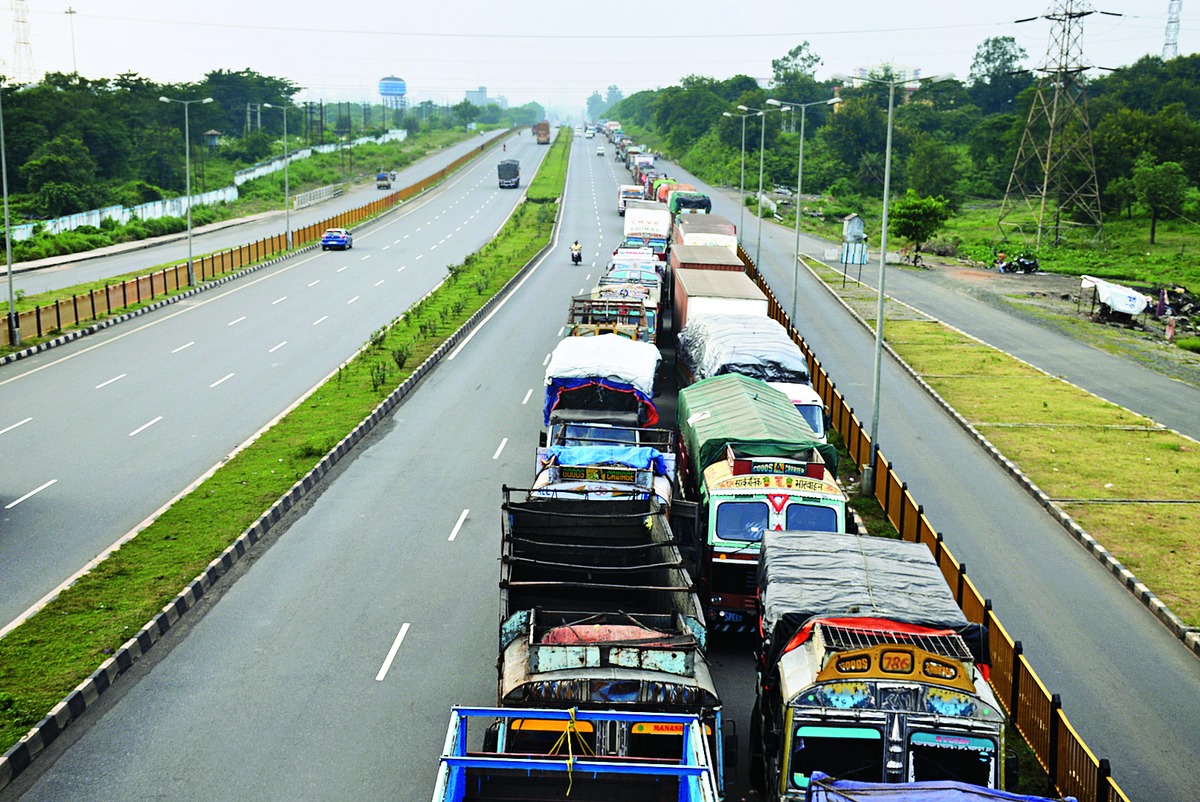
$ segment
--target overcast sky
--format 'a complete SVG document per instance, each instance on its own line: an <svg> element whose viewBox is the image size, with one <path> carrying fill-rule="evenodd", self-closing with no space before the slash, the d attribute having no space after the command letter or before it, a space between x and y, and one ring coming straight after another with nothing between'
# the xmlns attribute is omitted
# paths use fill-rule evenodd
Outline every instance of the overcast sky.
<svg viewBox="0 0 1200 802"><path fill-rule="evenodd" d="M592 91L615 84L624 94L676 84L689 73L724 79L741 72L765 83L771 74L771 61L806 39L823 61L817 78L886 61L919 68L925 76L951 72L965 81L977 46L988 37L1012 35L1029 54L1028 67L1044 64L1052 25L1043 19L1017 24L1016 20L1045 14L1060 0L860 0L856 3L768 0L756 3L708 0L616 2L568 0L442 0L367 0L259 2L252 0L207 0L185 3L157 0L28 0L28 30L35 73L74 71L88 78L110 78L128 70L159 82L190 82L215 69L250 69L304 86L296 100L375 100L379 79L392 74L407 81L410 99L457 103L468 89L486 86L489 96L504 95L513 106L532 101L577 114ZM1084 55L1093 66L1118 67L1163 50L1169 0L1092 0L1093 8L1123 16L1091 15L1084 21ZM1200 14L1194 0L1184 5L1178 52L1187 55L1200 46ZM3 73L16 74L14 25L1 21Z"/></svg>

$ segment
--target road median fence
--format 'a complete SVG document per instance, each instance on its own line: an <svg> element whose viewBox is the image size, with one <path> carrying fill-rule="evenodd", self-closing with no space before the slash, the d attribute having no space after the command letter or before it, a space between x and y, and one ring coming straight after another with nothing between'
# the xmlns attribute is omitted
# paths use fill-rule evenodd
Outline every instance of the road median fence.
<svg viewBox="0 0 1200 802"><path fill-rule="evenodd" d="M1075 797L1081 802L1130 802L1112 776L1109 760L1096 758L1067 718L1058 695L1049 692L1024 654L1022 644L1011 636L984 596L967 575L967 566L956 559L893 464L881 451L876 454L873 494L902 539L927 545L964 614L971 622L986 625L989 635L991 664L989 682L1009 717L1034 752L1054 786L1047 792ZM871 440L862 423L808 345L793 326L786 311L744 250L738 249L750 276L768 297L770 315L784 326L807 358L813 386L830 411L832 424L841 436L856 465L866 465L870 460Z"/></svg>
<svg viewBox="0 0 1200 802"><path fill-rule="evenodd" d="M45 338L75 327L97 322L188 289L188 264L184 262L169 267L65 298L18 313L21 340ZM326 228L350 228L417 196L443 181L454 172L492 147L498 140L489 140L418 182L355 208L293 231L293 249L300 249L317 244ZM194 273L198 283L210 282L252 265L283 255L288 252L285 233L280 233L243 245L193 259ZM0 347L12 347L8 326L0 326Z"/></svg>

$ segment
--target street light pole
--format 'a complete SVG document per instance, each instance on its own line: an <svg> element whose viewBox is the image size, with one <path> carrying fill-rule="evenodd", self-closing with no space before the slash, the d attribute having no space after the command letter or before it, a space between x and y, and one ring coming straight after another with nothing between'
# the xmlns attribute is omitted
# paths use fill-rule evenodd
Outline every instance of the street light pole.
<svg viewBox="0 0 1200 802"><path fill-rule="evenodd" d="M872 411L869 433L871 443L868 465L863 471L861 487L863 492L868 494L873 492L879 447L877 442L880 406L882 351L884 319L885 285L892 142L895 88L913 82L918 79L889 80L861 77L858 79L888 86L889 91L885 153L885 167L880 242L880 248L873 376ZM933 82L947 80L953 77L950 73L927 79ZM833 75L832 80L849 80L845 75Z"/></svg>
<svg viewBox="0 0 1200 802"><path fill-rule="evenodd" d="M21 334L18 315L15 308L15 297L13 281L13 269L11 239L11 232L7 178L7 166L2 107L2 100L0 100L0 182L2 182L4 218L5 250L6 254L8 299L8 327L9 345L14 347L20 345ZM0 95L2 95L2 87L0 87Z"/></svg>
<svg viewBox="0 0 1200 802"><path fill-rule="evenodd" d="M262 104L268 108L281 108L283 116L283 135L285 194L284 198L285 218L285 241L287 251L292 249L292 232L290 226L290 210L289 171L290 153L287 136L287 113L289 106L274 106L268 103Z"/></svg>
<svg viewBox="0 0 1200 802"><path fill-rule="evenodd" d="M212 97L196 100L177 100L163 96L158 99L162 102L183 104L185 113L185 171L187 236L188 248L187 273L189 286L195 286L195 279L193 257L192 221L191 209L192 203L190 187L190 139L189 106L194 103L208 104L214 101Z"/></svg>
<svg viewBox="0 0 1200 802"><path fill-rule="evenodd" d="M738 235L739 239L743 236L744 214L745 205L744 198L745 156L745 147L746 119L750 114L741 114L735 115L728 112L723 112L723 116L732 117L740 117L742 122L741 141L741 167L740 190L740 204ZM747 110L747 107L739 105L737 108L741 110Z"/></svg>
<svg viewBox="0 0 1200 802"><path fill-rule="evenodd" d="M760 125L760 164L758 190L758 196L756 200L756 212L758 216L757 242L754 263L761 270L762 201L763 197L763 188L765 157L765 144L766 114L773 109L756 109L743 106L737 108L750 112L754 112L754 116L762 117ZM781 106L777 110L781 112L786 112L791 110L790 106ZM768 100L767 103L772 106L778 105Z"/></svg>
<svg viewBox="0 0 1200 802"><path fill-rule="evenodd" d="M826 100L803 103L795 103L770 99L766 102L771 105L778 105L785 102L792 107L794 118L794 110L798 107L801 111L800 137L797 176L795 241L793 265L794 270L792 300L789 317L793 319L793 324L796 315L798 279L799 271L800 222L801 212L802 178L805 133L806 108L810 106L821 105L833 105L842 102L840 97L834 97Z"/></svg>

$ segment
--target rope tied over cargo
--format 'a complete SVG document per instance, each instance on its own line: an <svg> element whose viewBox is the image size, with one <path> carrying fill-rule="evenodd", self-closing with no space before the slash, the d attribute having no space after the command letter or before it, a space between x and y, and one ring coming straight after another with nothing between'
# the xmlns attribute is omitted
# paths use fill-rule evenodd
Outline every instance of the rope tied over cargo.
<svg viewBox="0 0 1200 802"><path fill-rule="evenodd" d="M594 756L594 753L578 729L576 717L577 708L572 707L567 710L569 718L563 731L548 753L551 757L560 754L560 750L565 746L567 757L568 788L565 795L569 797L573 784L573 767L575 760L575 747L573 740L577 743L581 754Z"/></svg>

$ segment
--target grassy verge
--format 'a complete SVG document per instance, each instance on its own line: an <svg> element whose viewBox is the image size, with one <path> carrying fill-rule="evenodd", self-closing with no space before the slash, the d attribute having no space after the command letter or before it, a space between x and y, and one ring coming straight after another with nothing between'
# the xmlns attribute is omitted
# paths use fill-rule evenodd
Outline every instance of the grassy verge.
<svg viewBox="0 0 1200 802"><path fill-rule="evenodd" d="M363 419L431 353L547 243L552 232L555 212L552 204L522 204L495 239L460 265L450 265L445 283L392 324L376 332L363 351L287 416L136 536L0 642L0 753L11 747L58 702L165 605ZM567 150L561 138L555 147Z"/></svg>
<svg viewBox="0 0 1200 802"><path fill-rule="evenodd" d="M1200 505L1162 502L1200 501L1194 477L1200 476L1200 446L1189 439L1159 428L1153 421L1097 397L936 322L925 319L894 319L885 309L885 339L909 365L1052 499L1061 499L1065 510L1167 603L1189 625L1200 625L1200 581L1193 567L1200 563L1200 541L1193 535L1200 520ZM841 292L841 273L818 265L815 270L835 292ZM849 284L848 300L862 313L862 289Z"/></svg>

